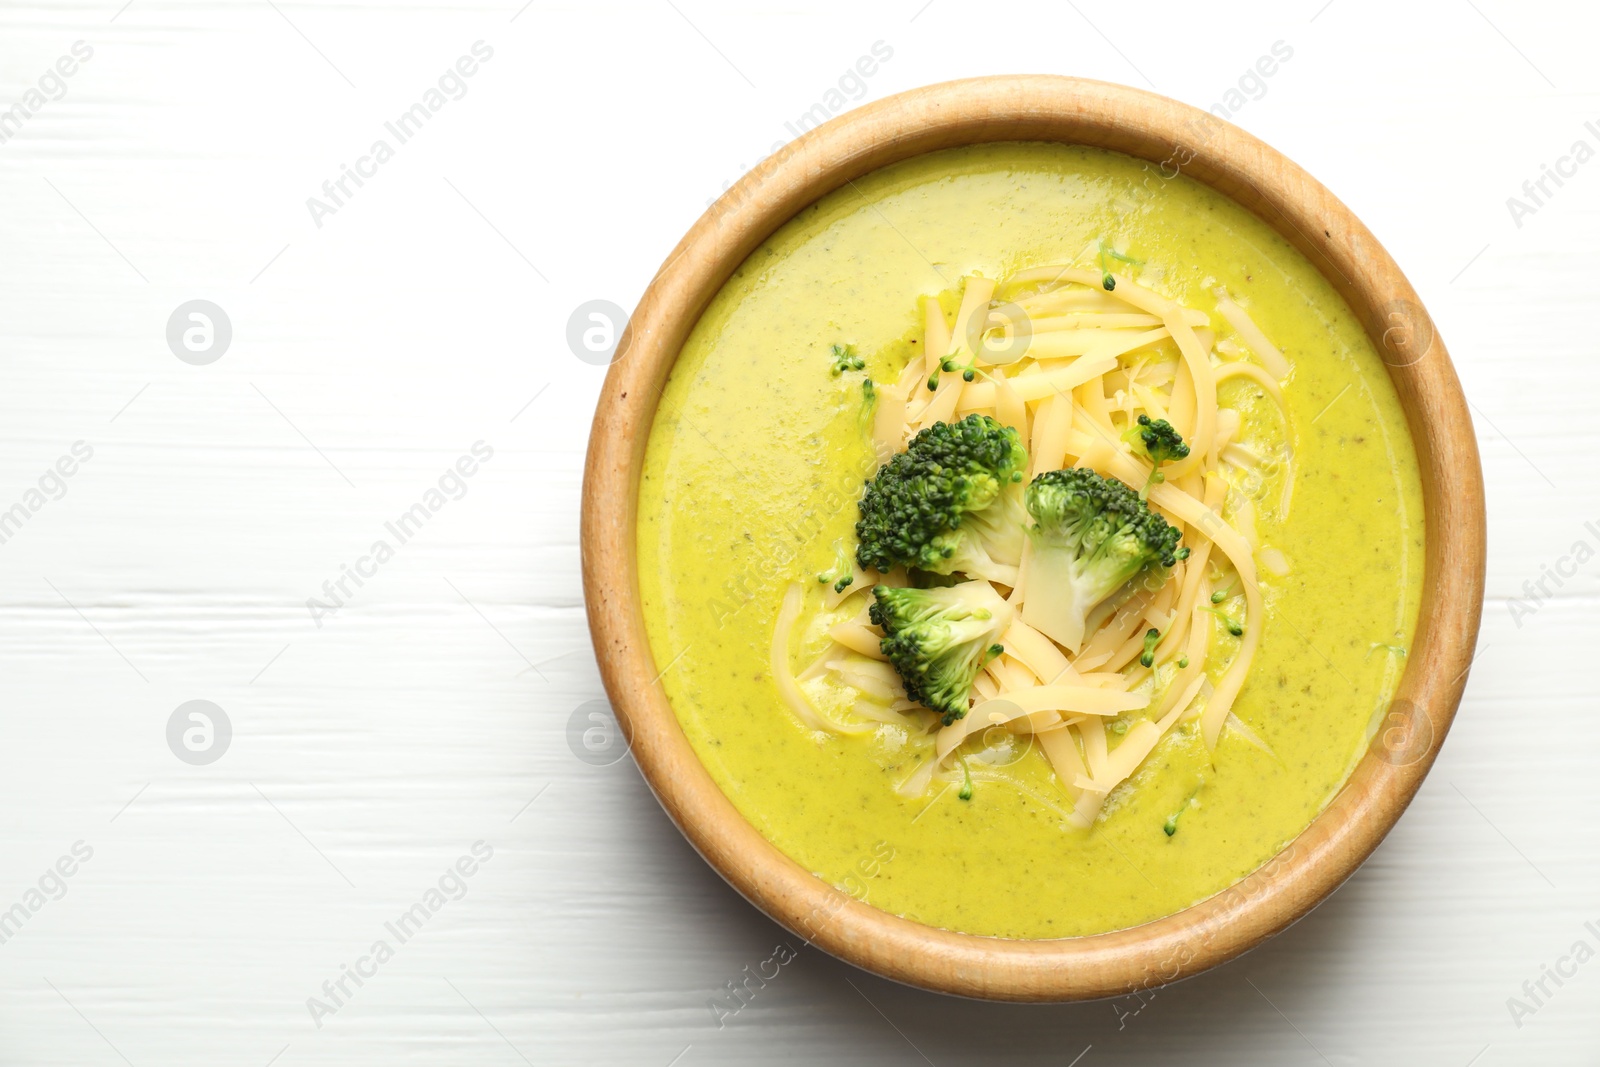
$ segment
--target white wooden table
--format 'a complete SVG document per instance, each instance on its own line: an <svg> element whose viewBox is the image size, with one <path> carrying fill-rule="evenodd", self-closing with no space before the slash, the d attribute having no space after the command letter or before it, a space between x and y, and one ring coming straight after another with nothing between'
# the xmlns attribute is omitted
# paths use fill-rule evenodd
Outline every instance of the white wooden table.
<svg viewBox="0 0 1600 1067"><path fill-rule="evenodd" d="M958 4L948 0L772 6L684 0L457 8L420 4L80 0L0 9L0 638L0 1024L0 1063L77 1065L977 1063L1592 1065L1600 1048L1600 962L1561 961L1579 940L1600 951L1596 666L1600 472L1594 461L1600 162L1561 160L1578 140L1600 150L1592 54L1597 17L1577 4L1307 2L1243 5ZM1320 176L1358 211L1410 273L1452 348L1477 416L1491 498L1490 590L1480 655L1456 729L1412 809L1374 859L1316 914L1241 961L1138 1002L1033 1008L950 1001L865 976L808 948L720 1030L705 1001L788 936L735 896L682 842L627 761L597 767L576 757L568 726L601 692L582 615L576 519L588 418L604 371L569 351L567 317L589 299L628 305L707 200L811 115L953 76L1044 70L1122 81L1223 110ZM232 737L212 763L186 763L168 746L168 720L193 699L222 708ZM196 334L186 362L167 344L168 317L194 299L220 306L232 327L228 348ZM1507 203L1545 164L1568 172L1515 216ZM1546 566L1568 571L1534 610L1518 599ZM1247 75L1280 40L1293 52L1268 78ZM878 42L891 53L867 76L843 77ZM1546 964L1571 973L1533 1003ZM404 543L385 527L412 513Z"/></svg>

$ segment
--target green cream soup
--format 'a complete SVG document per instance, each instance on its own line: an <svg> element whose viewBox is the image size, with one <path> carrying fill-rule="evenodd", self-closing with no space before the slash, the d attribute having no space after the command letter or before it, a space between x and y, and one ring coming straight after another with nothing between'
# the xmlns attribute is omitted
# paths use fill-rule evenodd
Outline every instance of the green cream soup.
<svg viewBox="0 0 1600 1067"><path fill-rule="evenodd" d="M1209 188L1116 153L1046 144L997 144L938 152L878 171L814 203L757 249L727 283L690 334L664 392L651 434L639 494L638 553L647 630L665 690L694 749L730 800L774 845L820 877L890 912L958 931L1023 939L1084 935L1146 923L1219 892L1271 859L1327 805L1359 760L1400 671L1414 628L1422 576L1423 512L1415 456L1398 401L1377 353L1349 308L1305 259L1259 219ZM808 603L792 649L797 672L828 646L818 573L832 568L840 545L853 551L857 498L874 462L861 417L861 374L831 375L830 345L854 344L875 381L893 381L920 351L919 297L948 292L972 272L993 278L1045 263L1091 266L1101 241L1138 261L1116 269L1210 317L1219 337L1231 331L1215 310L1219 286L1238 299L1294 366L1284 389L1290 419L1248 379L1223 383L1220 402L1241 410L1245 443L1292 458L1254 488L1260 541L1289 561L1285 578L1263 571L1264 638L1234 712L1240 722L1208 753L1193 722L1177 726L1109 800L1091 830L1072 829L1062 815L1073 807L1041 753L1030 749L1000 773L979 777L969 801L936 782L925 796L904 798L895 791L928 756L929 741L908 723L853 737L808 732L781 701L768 665L778 607L790 582L806 581Z"/></svg>

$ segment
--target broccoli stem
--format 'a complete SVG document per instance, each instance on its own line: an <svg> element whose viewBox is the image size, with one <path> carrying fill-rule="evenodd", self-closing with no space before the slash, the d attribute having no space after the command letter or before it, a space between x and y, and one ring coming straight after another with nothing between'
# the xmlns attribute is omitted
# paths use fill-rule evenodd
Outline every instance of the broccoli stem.
<svg viewBox="0 0 1600 1067"><path fill-rule="evenodd" d="M958 793L958 797L964 801L970 801L973 795L973 784L965 757L957 755L962 768L964 781Z"/></svg>

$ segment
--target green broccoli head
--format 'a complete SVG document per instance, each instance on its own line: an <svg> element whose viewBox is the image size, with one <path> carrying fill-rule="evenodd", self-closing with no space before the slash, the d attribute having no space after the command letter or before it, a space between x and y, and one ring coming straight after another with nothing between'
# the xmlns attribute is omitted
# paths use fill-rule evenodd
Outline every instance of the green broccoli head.
<svg viewBox="0 0 1600 1067"><path fill-rule="evenodd" d="M922 589L875 586L870 619L886 631L880 647L900 676L909 698L942 715L945 726L965 716L973 680L987 661L1004 649L997 643L1012 622L1012 609L987 581L971 581L948 587Z"/></svg>
<svg viewBox="0 0 1600 1067"><path fill-rule="evenodd" d="M1164 481L1165 477L1160 470L1161 464L1186 458L1190 453L1190 447L1166 419L1153 420L1146 414L1140 414L1136 423L1124 436L1129 442L1141 446L1153 465L1151 475L1140 492L1141 499L1147 497L1150 486Z"/></svg>
<svg viewBox="0 0 1600 1067"><path fill-rule="evenodd" d="M1156 464L1186 458L1190 453L1190 448L1166 419L1152 420L1146 413L1138 416L1136 433L1151 461Z"/></svg>
<svg viewBox="0 0 1600 1067"><path fill-rule="evenodd" d="M1022 483L1028 458L1017 432L987 416L975 414L954 423L935 423L925 428L868 483L859 505L857 560L863 568L884 572L899 564L941 574L960 572L1014 585L1027 519L1022 500Z"/></svg>
<svg viewBox="0 0 1600 1067"><path fill-rule="evenodd" d="M1171 567L1183 553L1178 548L1180 533L1155 512L1126 484L1083 467L1042 473L1026 488L1025 505L1035 522L1031 532L1033 543L1023 594L1023 620L1074 652L1080 650L1089 613L1128 581L1150 566Z"/></svg>

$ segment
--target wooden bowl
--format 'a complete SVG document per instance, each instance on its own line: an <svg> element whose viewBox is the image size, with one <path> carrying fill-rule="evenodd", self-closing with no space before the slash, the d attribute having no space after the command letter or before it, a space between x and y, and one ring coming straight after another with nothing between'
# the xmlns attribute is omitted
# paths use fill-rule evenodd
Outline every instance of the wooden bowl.
<svg viewBox="0 0 1600 1067"><path fill-rule="evenodd" d="M1019 1001L1059 1001L1117 995L1187 977L1234 957L1307 914L1359 866L1396 822L1433 762L1457 709L1479 626L1485 563L1485 523L1481 468L1467 406L1442 341L1412 286L1368 229L1322 185L1271 147L1210 114L1150 93L1116 85L1055 76L1016 76L957 81L903 93L836 118L768 157L714 204L680 242L640 300L603 387L589 445L582 512L583 575L590 626L604 683L635 760L665 809L703 857L749 900L789 930L863 969L913 985L970 997ZM1116 932L1058 940L1011 940L940 930L886 913L834 889L785 856L736 811L698 760L665 696L643 623L634 543L640 470L660 391L686 337L714 295L750 252L801 209L850 180L909 157L958 145L1014 140L1082 144L1120 151L1210 185L1256 213L1314 263L1363 321L1388 367L1415 440L1426 509L1425 584L1414 645L1387 720L1344 789L1304 832L1263 868L1221 893L1165 918Z"/></svg>

